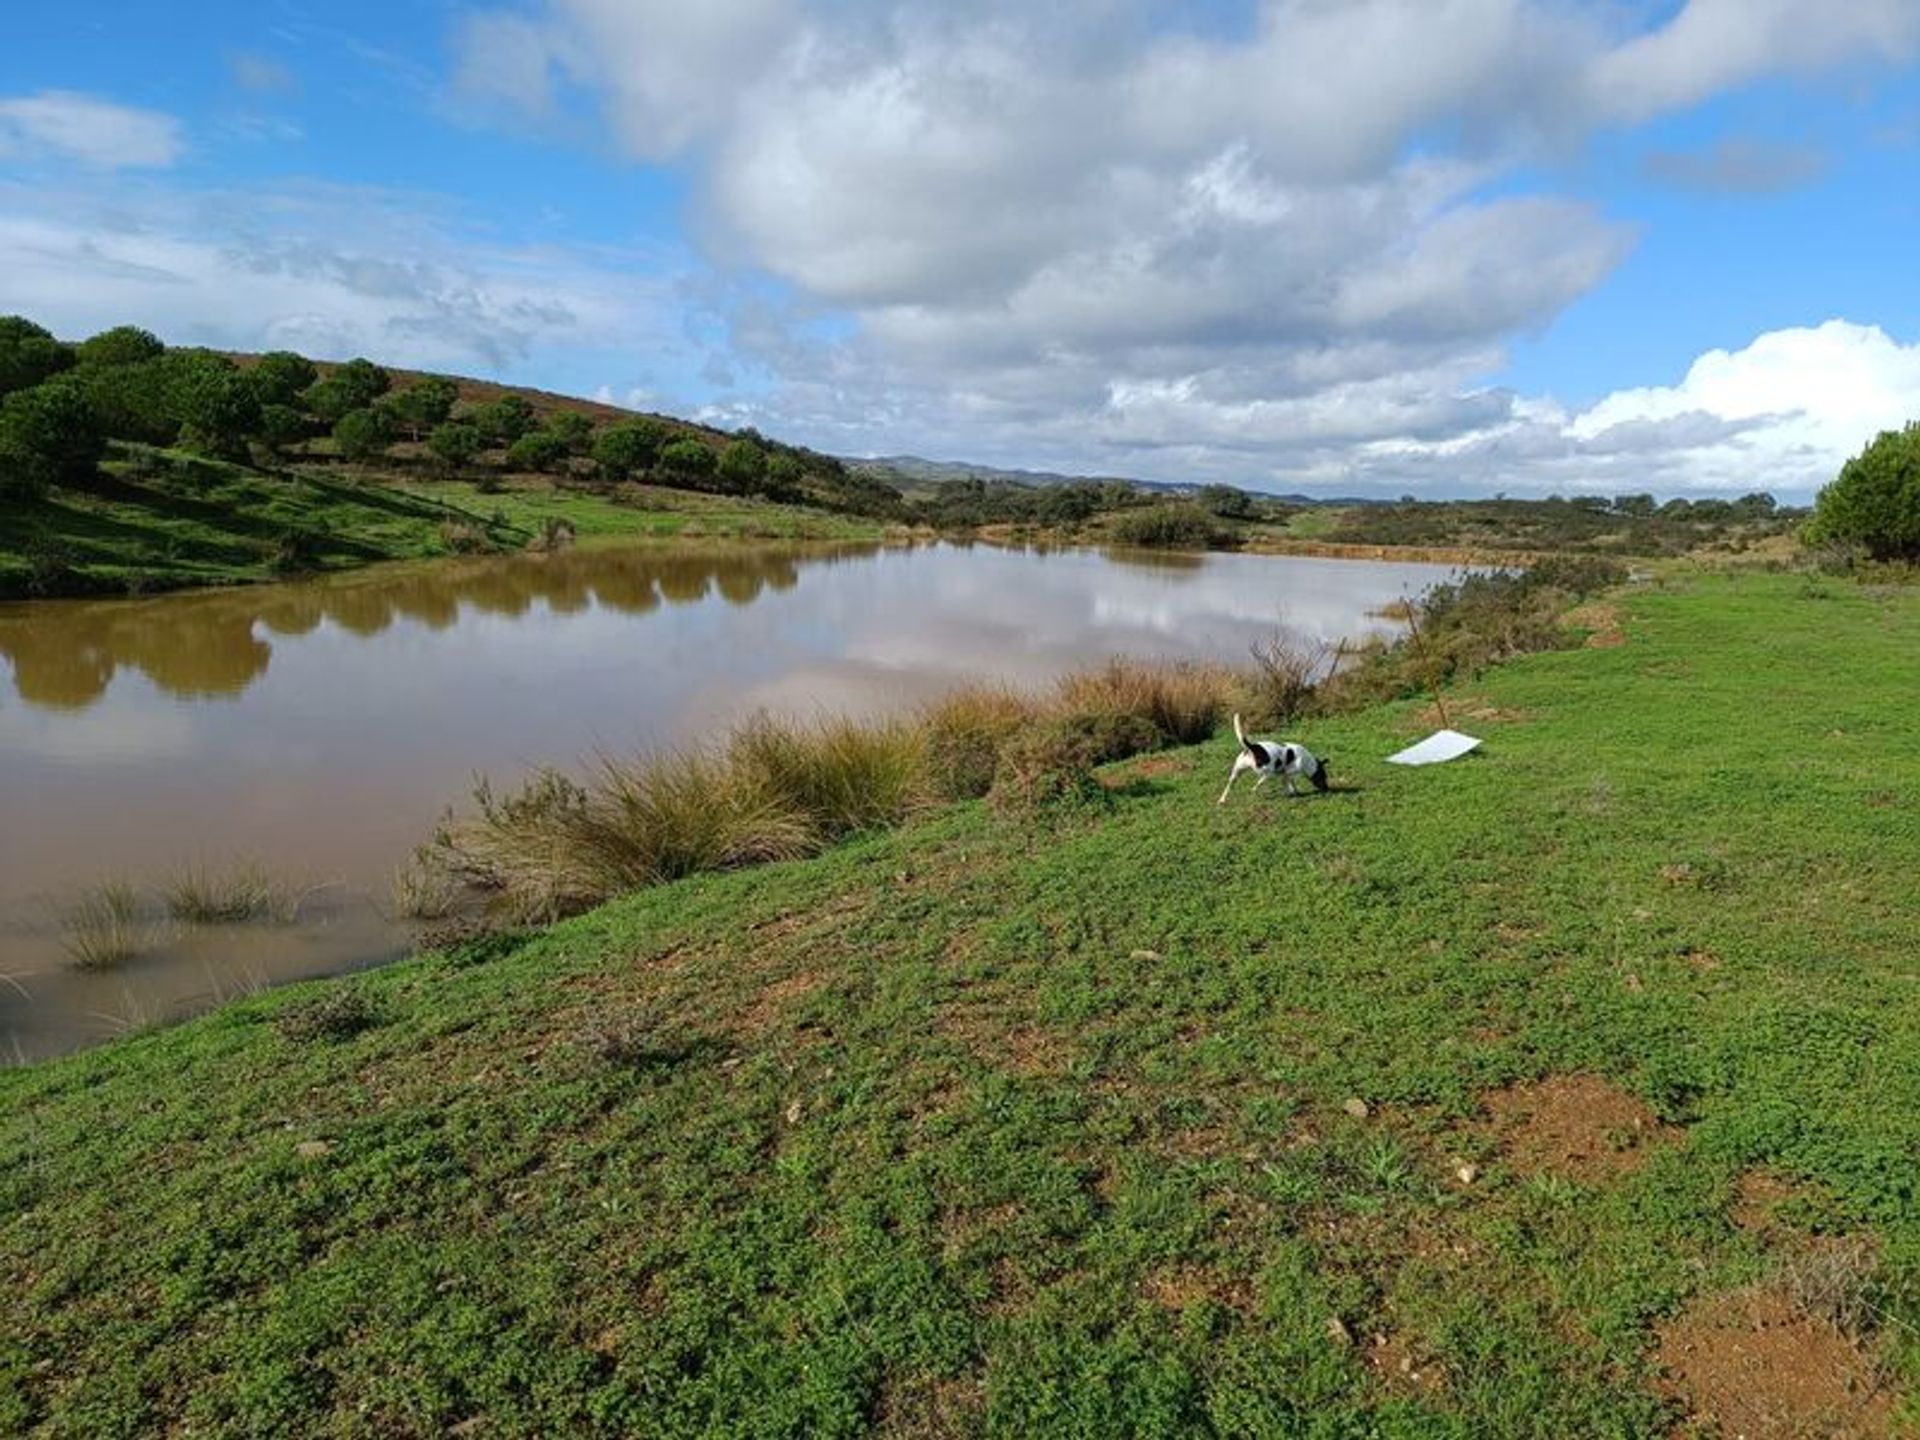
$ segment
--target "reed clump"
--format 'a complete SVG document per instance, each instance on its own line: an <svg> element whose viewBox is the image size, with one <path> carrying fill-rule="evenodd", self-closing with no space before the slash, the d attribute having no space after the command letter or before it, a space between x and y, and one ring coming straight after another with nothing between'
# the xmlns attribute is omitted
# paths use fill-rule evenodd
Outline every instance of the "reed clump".
<svg viewBox="0 0 1920 1440"><path fill-rule="evenodd" d="M242 924L258 920L287 925L297 918L301 896L292 888L257 865L244 865L224 872L196 866L178 874L162 884L160 893L171 918L184 925Z"/></svg>
<svg viewBox="0 0 1920 1440"><path fill-rule="evenodd" d="M123 965L160 943L161 933L148 919L139 892L126 882L112 881L92 886L61 912L61 946L74 966L87 970L107 970Z"/></svg>

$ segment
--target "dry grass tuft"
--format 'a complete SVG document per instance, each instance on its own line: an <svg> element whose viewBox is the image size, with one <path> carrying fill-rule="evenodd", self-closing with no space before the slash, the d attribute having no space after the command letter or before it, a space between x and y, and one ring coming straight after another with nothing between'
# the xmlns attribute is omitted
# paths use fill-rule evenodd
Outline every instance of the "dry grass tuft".
<svg viewBox="0 0 1920 1440"><path fill-rule="evenodd" d="M116 881L99 884L86 891L60 915L65 932L60 943L75 967L95 971L118 967L160 943L160 932L145 919L139 893L129 884Z"/></svg>
<svg viewBox="0 0 1920 1440"><path fill-rule="evenodd" d="M1160 665L1116 658L1101 668L1066 677L1057 686L1057 709L1067 715L1140 718L1153 726L1165 745L1195 744L1210 738L1230 710L1240 683L1240 675L1225 665L1186 662Z"/></svg>
<svg viewBox="0 0 1920 1440"><path fill-rule="evenodd" d="M183 924L206 925L243 923L257 919L289 924L296 918L302 896L258 866L247 865L222 873L197 867L183 872L161 886L161 893L170 917Z"/></svg>

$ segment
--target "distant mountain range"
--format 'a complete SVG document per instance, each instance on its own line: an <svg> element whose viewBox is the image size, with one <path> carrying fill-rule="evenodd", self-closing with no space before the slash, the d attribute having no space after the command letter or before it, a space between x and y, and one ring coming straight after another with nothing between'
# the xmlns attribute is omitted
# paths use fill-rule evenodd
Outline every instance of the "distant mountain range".
<svg viewBox="0 0 1920 1440"><path fill-rule="evenodd" d="M1098 484L1119 483L1170 494L1188 494L1202 487L1194 483L1159 482L1121 476L1084 476L1032 470L998 468L975 463L932 460L917 456L902 455L867 458L844 458L844 463L853 471L884 480L903 488L967 480L1016 484L1030 487L1082 483ZM1250 491L1283 503L1306 505L1350 505L1383 503L1379 498L1342 497L1332 498Z"/></svg>

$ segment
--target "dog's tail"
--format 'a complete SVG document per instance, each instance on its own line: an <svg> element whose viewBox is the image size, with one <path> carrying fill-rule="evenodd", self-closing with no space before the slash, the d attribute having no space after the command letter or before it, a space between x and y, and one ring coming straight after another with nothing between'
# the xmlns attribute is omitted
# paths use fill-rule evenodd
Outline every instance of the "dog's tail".
<svg viewBox="0 0 1920 1440"><path fill-rule="evenodd" d="M1239 743L1242 747L1255 754L1258 759L1258 754L1244 732L1240 714L1235 712L1232 718L1234 732Z"/></svg>

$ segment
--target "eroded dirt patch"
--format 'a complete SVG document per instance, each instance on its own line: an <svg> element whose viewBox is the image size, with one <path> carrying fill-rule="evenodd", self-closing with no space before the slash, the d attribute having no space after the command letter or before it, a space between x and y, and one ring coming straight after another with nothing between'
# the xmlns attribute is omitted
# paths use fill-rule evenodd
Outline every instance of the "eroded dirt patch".
<svg viewBox="0 0 1920 1440"><path fill-rule="evenodd" d="M1569 625L1589 632L1585 644L1591 648L1615 648L1626 644L1626 637L1622 628L1622 614L1618 606L1609 602L1599 601L1579 606L1567 612L1565 619Z"/></svg>
<svg viewBox="0 0 1920 1440"><path fill-rule="evenodd" d="M1412 1394L1435 1394L1445 1390L1446 1380L1444 1369L1439 1362L1428 1357L1407 1337L1397 1333L1376 1333L1364 1348L1365 1361L1379 1381L1391 1389Z"/></svg>
<svg viewBox="0 0 1920 1440"><path fill-rule="evenodd" d="M1761 1288L1726 1296L1705 1296L1658 1328L1655 1360L1661 1372L1658 1387L1662 1396L1685 1407L1693 1432L1725 1437L1779 1437L1783 1440L1860 1440L1893 1435L1894 1398L1884 1385L1872 1356L1860 1343L1829 1322L1803 1313L1777 1288Z"/></svg>
<svg viewBox="0 0 1920 1440"><path fill-rule="evenodd" d="M1650 1148L1677 1138L1679 1130L1663 1124L1644 1103L1599 1076L1578 1074L1551 1077L1494 1092L1486 1100L1492 1132L1508 1163L1521 1175L1553 1174L1585 1182L1604 1182L1631 1172L1643 1162Z"/></svg>

